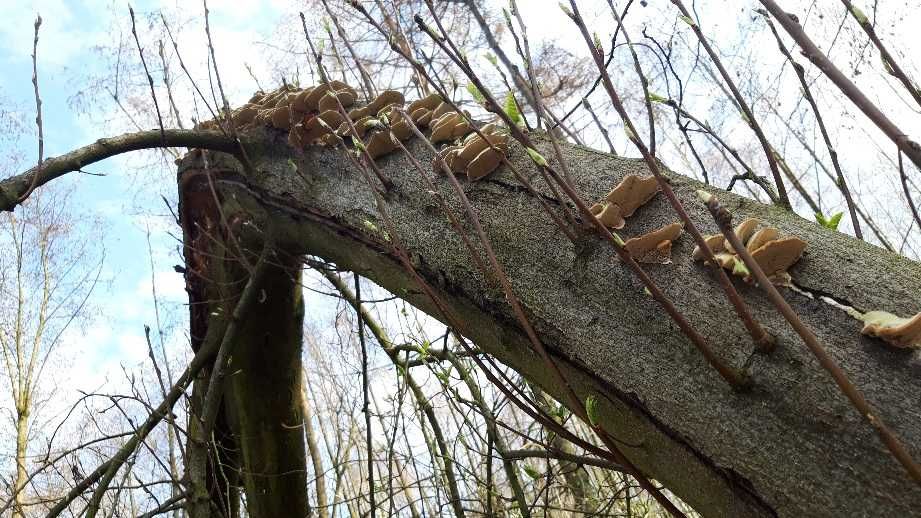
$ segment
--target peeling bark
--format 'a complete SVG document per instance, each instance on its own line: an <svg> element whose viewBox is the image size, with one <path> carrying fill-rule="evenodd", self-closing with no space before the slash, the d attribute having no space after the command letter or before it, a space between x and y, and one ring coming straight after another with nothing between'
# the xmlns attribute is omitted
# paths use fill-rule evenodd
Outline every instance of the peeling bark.
<svg viewBox="0 0 921 518"><path fill-rule="evenodd" d="M583 233L574 247L529 194L504 168L465 189L532 322L581 398L593 393L599 401L603 427L624 443L640 446L623 448L630 460L706 516L909 516L921 506L921 488L914 484L758 289L735 280L755 317L778 338L778 349L769 355L756 354L754 345L708 270L690 259L693 243L685 237L674 243L672 265L647 265L647 271L726 362L739 367L749 361L755 389L745 394L734 393L698 354L616 258L611 247L592 234ZM340 151L313 149L296 154L284 143L284 136L269 132L247 150L256 170L247 174L229 155L211 154L214 167L223 171L216 188L259 214L256 226L274 225L287 251L319 255L374 281L437 318L444 318L411 280L392 253L369 188ZM462 333L562 401L566 399L536 357L493 278L480 272L404 155L393 154L378 161L393 186L386 199L401 240L419 271L467 326ZM862 309L914 315L921 307L921 265L819 226L780 209L721 192L720 199L738 218L757 217L782 231L810 242L804 257L789 271L796 283L807 291ZM916 458L921 457L921 353L894 349L859 334L860 323L826 302L784 289L786 298ZM644 163L573 146L563 147L576 189L590 202L599 200L627 174L647 174ZM633 214L622 233L624 238L640 235L675 220L666 200L659 196ZM704 185L670 172L671 185L703 233L714 233L716 227L693 193ZM539 176L522 148L512 144L509 158L536 182ZM434 179L456 214L463 214L446 180ZM409 149L424 164L433 158L419 142L410 142ZM548 143L538 137L544 156L551 156ZM541 194L555 204L551 191L541 188Z"/></svg>

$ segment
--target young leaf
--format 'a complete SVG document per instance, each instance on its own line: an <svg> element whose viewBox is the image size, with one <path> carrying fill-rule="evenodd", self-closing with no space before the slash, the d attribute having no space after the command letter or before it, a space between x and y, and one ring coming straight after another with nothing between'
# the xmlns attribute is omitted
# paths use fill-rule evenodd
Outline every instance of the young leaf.
<svg viewBox="0 0 921 518"><path fill-rule="evenodd" d="M816 221L821 225L825 227L836 231L838 227L843 216L842 212L837 213L828 218L824 217L823 213L815 212Z"/></svg>
<svg viewBox="0 0 921 518"><path fill-rule="evenodd" d="M485 103L485 98L476 86L476 85L469 81L466 86L467 91L471 94L472 98L478 103L481 104Z"/></svg>
<svg viewBox="0 0 921 518"><path fill-rule="evenodd" d="M506 96L503 109L505 113L514 124L520 126L522 123L522 117L513 93L510 91Z"/></svg>
<svg viewBox="0 0 921 518"><path fill-rule="evenodd" d="M529 464L525 464L523 468L527 475L533 479L538 479L542 477L539 471Z"/></svg>
<svg viewBox="0 0 921 518"><path fill-rule="evenodd" d="M497 59L495 55L491 53L486 53L485 58L494 66L498 66L497 63Z"/></svg>
<svg viewBox="0 0 921 518"><path fill-rule="evenodd" d="M598 426L599 419L598 412L597 403L597 399L592 394L586 398L585 403L586 411L589 421L592 426Z"/></svg>

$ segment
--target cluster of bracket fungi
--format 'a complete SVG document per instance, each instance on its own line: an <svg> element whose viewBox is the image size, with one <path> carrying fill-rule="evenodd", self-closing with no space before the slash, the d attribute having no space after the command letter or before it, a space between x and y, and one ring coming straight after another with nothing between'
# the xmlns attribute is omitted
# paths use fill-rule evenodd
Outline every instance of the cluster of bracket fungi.
<svg viewBox="0 0 921 518"><path fill-rule="evenodd" d="M472 182L484 177L499 167L508 149L509 133L497 124L487 124L474 131L467 113L460 113L436 93L406 104L403 94L393 90L385 90L364 106L353 108L359 97L355 89L343 82L335 80L301 90L288 84L268 93L258 92L244 105L230 112L230 122L239 130L267 125L288 132L288 143L299 150L309 146L334 146L358 138L373 160L394 151L414 134L411 123L421 130L429 127L431 143L449 142L436 159L454 173L465 174ZM791 280L787 270L800 259L807 243L798 237L784 237L773 227L761 227L761 221L750 217L738 225L734 230L755 260L774 284L790 286ZM621 229L638 208L649 202L661 190L654 176L643 177L631 174L627 176L602 200L589 209L605 226L613 230ZM854 312L852 316L864 322L863 334L879 338L896 347L921 347L921 312L911 318L902 318L884 311ZM624 241L623 246L635 260L645 263L667 264L671 262L671 245L683 231L683 224L676 222ZM752 276L739 256L721 233L704 238L720 266L751 283ZM216 119L197 124L198 129L218 129L220 123ZM705 260L704 253L696 246L691 257L695 260Z"/></svg>
<svg viewBox="0 0 921 518"><path fill-rule="evenodd" d="M774 284L787 285L792 281L787 270L800 259L807 245L806 241L794 236L783 237L775 227L761 227L761 222L754 218L747 218L733 230L764 273ZM753 280L751 273L722 233L704 237L706 242L720 266L749 282ZM705 260L704 252L696 246L691 256L695 260Z"/></svg>
<svg viewBox="0 0 921 518"><path fill-rule="evenodd" d="M400 148L399 141L408 140L414 133L411 123L420 129L430 128L431 143L452 142L439 156L454 173L464 173L472 180L480 179L495 170L500 164L508 146L508 134L494 124L488 124L479 130L486 140L472 130L469 114L457 112L450 103L434 93L405 105L404 94L394 90L385 90L366 105L347 110L347 119L342 114L359 100L356 90L344 82L333 80L304 90L287 84L269 93L258 92L243 106L232 111L229 118L234 127L242 130L259 126L269 126L288 132L288 142L293 148L302 149L308 146L334 146L357 137L373 160ZM214 119L200 123L197 127L201 129L217 129L220 123Z"/></svg>
<svg viewBox="0 0 921 518"><path fill-rule="evenodd" d="M632 174L627 176L601 201L591 206L590 211L608 228L618 230L625 226L625 218L632 216L637 209L651 200L661 190L658 182L654 176L642 177ZM666 264L671 262L671 248L673 241L679 237L683 230L683 224L676 222L645 234L625 240L623 246L637 262L647 263Z"/></svg>

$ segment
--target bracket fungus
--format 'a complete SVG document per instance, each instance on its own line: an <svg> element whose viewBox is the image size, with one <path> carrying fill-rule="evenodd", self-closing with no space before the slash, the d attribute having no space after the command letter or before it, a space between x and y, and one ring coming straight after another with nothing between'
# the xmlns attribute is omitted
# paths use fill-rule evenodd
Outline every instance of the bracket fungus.
<svg viewBox="0 0 921 518"><path fill-rule="evenodd" d="M624 247L636 261L644 263L663 264L671 264L671 251L672 243L679 237L683 230L683 224L676 222L653 231L624 241Z"/></svg>
<svg viewBox="0 0 921 518"><path fill-rule="evenodd" d="M302 147L314 144L322 140L324 136L331 134L343 123L344 119L338 111L330 110L311 117L305 122L301 122L295 125L289 133L289 144L295 147Z"/></svg>
<svg viewBox="0 0 921 518"><path fill-rule="evenodd" d="M605 198L605 200L594 205L589 209L607 228L620 229L624 227L626 218L631 216L638 208L651 200L659 191L658 181L652 176L642 177L632 174L626 176Z"/></svg>
<svg viewBox="0 0 921 518"><path fill-rule="evenodd" d="M393 104L402 105L405 101L403 94L397 91L391 90L387 90L382 92L373 100L365 106L351 110L348 114L351 120L357 120L369 116L375 116L382 110Z"/></svg>
<svg viewBox="0 0 921 518"><path fill-rule="evenodd" d="M344 82L333 80L316 86L300 89L291 85L285 85L269 92L256 92L245 105L230 112L230 120L234 127L242 129L258 126L268 126L288 132L288 144L296 148L317 145L336 146L352 135L352 129L339 109L353 106L359 97L356 90ZM410 139L414 134L412 125L432 128L431 141L438 142L452 140L465 136L470 130L469 116L457 112L436 93L414 101L403 111L404 95L397 90L385 90L367 104L348 111L347 116L372 158L377 158L398 149L400 141ZM484 176L497 167L501 159L494 151L487 153L489 146L466 141L457 150L466 150L458 163L474 179ZM507 136L490 133L489 142L505 150L507 146ZM196 129L220 129L222 118L197 123Z"/></svg>
<svg viewBox="0 0 921 518"><path fill-rule="evenodd" d="M466 120L465 116L457 112L450 111L433 120L430 124L432 130L430 140L434 143L449 141L466 135L470 130L469 124ZM433 112L433 118L436 116Z"/></svg>
<svg viewBox="0 0 921 518"><path fill-rule="evenodd" d="M440 105L445 104L440 96L433 92L426 97L415 101L409 104L406 111L414 123L420 127L427 127L433 119L434 112Z"/></svg>
<svg viewBox="0 0 921 518"><path fill-rule="evenodd" d="M606 227L615 229L619 229L623 228L625 221L621 215L619 206L606 202L592 205L590 208L590 212Z"/></svg>
<svg viewBox="0 0 921 518"><path fill-rule="evenodd" d="M475 181L486 176L496 169L501 163L503 155L507 152L509 135L503 132L494 124L488 124L479 129L485 139L476 133L472 133L459 145L448 147L441 152L440 157L454 173L465 173L470 181Z"/></svg>
<svg viewBox="0 0 921 518"><path fill-rule="evenodd" d="M773 283L780 285L788 285L791 280L787 270L800 259L807 245L806 241L794 236L782 237L777 229L771 227L757 228L762 224L758 219L748 218L738 225L734 231L750 253L755 261ZM705 237L705 241L721 267L750 282L753 278L750 271L721 233ZM705 260L704 253L698 246L692 253L692 259L696 261Z"/></svg>
<svg viewBox="0 0 921 518"><path fill-rule="evenodd" d="M900 348L921 347L921 312L910 318L905 318L883 311L871 311L859 316L864 323L861 334L877 337L894 346Z"/></svg>

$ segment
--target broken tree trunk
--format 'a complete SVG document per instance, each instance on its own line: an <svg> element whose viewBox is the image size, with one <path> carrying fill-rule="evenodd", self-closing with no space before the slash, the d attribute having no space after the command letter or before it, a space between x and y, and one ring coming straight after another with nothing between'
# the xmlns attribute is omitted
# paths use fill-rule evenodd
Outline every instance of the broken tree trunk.
<svg viewBox="0 0 921 518"><path fill-rule="evenodd" d="M206 340L221 340L232 321L236 326L222 374L213 381L216 365L204 370L194 381L189 425L190 437L186 466L193 492L189 513L194 518L218 517L235 518L240 516L239 485L245 489L247 515L255 518L284 516L301 517L310 515L307 493L306 454L302 425L302 343L303 309L300 276L303 258L275 245L271 227L254 224L261 211L243 208L224 190L216 188L227 172L211 166L197 151L185 158L194 167L182 169L179 178L187 289L190 301L190 331L192 348L197 351ZM265 259L268 265L257 286L256 299L244 316L233 314L263 247L270 247ZM215 382L220 385L219 408L211 433L202 423L209 384Z"/></svg>
<svg viewBox="0 0 921 518"><path fill-rule="evenodd" d="M733 393L617 259L612 248L593 233L582 232L575 246L558 230L536 200L504 168L484 180L463 185L533 325L582 399L593 393L599 402L603 427L624 444L623 451L639 467L706 516L909 516L921 506L921 490L908 476L757 287L735 281L754 314L778 339L778 348L770 354L756 354L751 340L707 268L690 260L693 244L687 235L675 242L671 264L643 266L723 359L736 367L748 364L755 388L747 393ZM896 350L859 334L860 324L841 309L819 299L821 295L862 310L884 310L906 316L921 310L921 265L821 227L787 212L726 193L716 193L737 219L756 217L809 243L805 256L791 270L794 282L813 297L782 288L784 296L913 454L921 458L921 357L916 350ZM285 134L268 133L246 150L254 168L246 169L229 155L209 154L217 192L252 211L255 228L275 227L280 245L291 254L315 254L364 275L435 317L445 320L395 258L368 184L340 150L314 149L296 153L285 142ZM385 196L399 236L418 271L466 325L460 332L562 401L567 400L529 344L493 276L480 272L407 158L397 152L378 161L393 186ZM574 146L563 146L574 185L588 203L600 199L627 173L648 174L642 161L617 157ZM664 197L658 196L630 217L622 237L635 236L678 220ZM671 184L702 232L717 232L714 222L694 194L703 185L673 173ZM520 146L512 145L509 155L554 207L560 208ZM457 215L463 212L444 178L434 181ZM418 141L406 145L424 165L433 157ZM180 170L201 167L193 157L181 165ZM544 156L552 156L546 141L538 138Z"/></svg>

